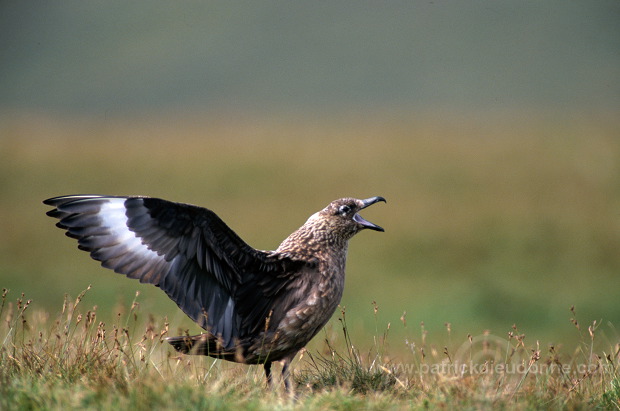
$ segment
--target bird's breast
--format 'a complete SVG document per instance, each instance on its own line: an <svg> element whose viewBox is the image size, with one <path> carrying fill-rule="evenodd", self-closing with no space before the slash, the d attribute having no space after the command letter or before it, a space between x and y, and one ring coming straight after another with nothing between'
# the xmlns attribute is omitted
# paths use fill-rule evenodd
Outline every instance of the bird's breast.
<svg viewBox="0 0 620 411"><path fill-rule="evenodd" d="M300 303L288 311L281 327L289 329L293 333L297 330L301 331L303 335L308 335L309 330L311 336L308 340L313 336L328 322L341 300L344 288L344 264L339 262L334 266L322 266L316 279L313 281L308 293Z"/></svg>
<svg viewBox="0 0 620 411"><path fill-rule="evenodd" d="M335 265L319 265L319 271L306 287L297 291L302 293L297 303L289 308L278 325L272 338L266 340L271 340L271 344L264 344L264 339L260 351L268 349L272 357L278 353L295 352L305 346L327 323L340 303L344 287L344 264L339 262Z"/></svg>

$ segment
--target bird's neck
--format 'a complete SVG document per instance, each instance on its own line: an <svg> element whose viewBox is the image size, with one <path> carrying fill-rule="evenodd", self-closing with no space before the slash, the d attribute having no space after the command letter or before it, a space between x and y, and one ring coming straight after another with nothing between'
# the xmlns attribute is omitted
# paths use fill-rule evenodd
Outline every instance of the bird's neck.
<svg viewBox="0 0 620 411"><path fill-rule="evenodd" d="M333 230L323 221L315 216L311 216L307 222L282 242L276 251L282 253L295 257L306 259L332 260L344 263L346 258L348 243L348 239L334 234Z"/></svg>

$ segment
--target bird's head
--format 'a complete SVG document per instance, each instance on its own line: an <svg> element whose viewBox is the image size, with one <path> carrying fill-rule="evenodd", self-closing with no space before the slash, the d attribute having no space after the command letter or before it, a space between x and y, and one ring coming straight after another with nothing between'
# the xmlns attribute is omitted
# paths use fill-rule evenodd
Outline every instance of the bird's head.
<svg viewBox="0 0 620 411"><path fill-rule="evenodd" d="M369 229L384 232L383 228L364 219L358 212L371 205L381 201L386 202L383 197L378 196L362 200L353 198L344 198L333 201L329 205L319 212L316 215L331 232L347 239L364 229Z"/></svg>
<svg viewBox="0 0 620 411"><path fill-rule="evenodd" d="M333 201L323 209L309 217L305 224L283 241L276 251L292 254L302 254L310 252L314 257L318 249L314 247L326 243L334 246L346 247L349 239L362 230L367 229L384 232L383 228L366 220L358 212L371 205L381 201L386 202L385 198L377 196L362 200L353 198L344 198Z"/></svg>

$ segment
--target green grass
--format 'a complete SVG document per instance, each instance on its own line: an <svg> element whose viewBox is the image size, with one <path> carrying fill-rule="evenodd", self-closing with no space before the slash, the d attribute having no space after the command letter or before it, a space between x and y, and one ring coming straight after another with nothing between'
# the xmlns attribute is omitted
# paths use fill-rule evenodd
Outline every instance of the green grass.
<svg viewBox="0 0 620 411"><path fill-rule="evenodd" d="M597 353L611 354L620 337L611 325L620 317L620 149L620 122L616 115L521 113L499 114L374 114L336 118L263 118L226 115L151 117L136 119L62 119L30 113L1 117L0 127L0 288L8 288L14 297L24 291L40 315L54 317L66 294L74 298L92 283L81 305L96 308L97 318L109 327L127 316L137 289L141 313L150 313L158 324L167 316L171 330L200 332L161 291L102 269L56 228L40 201L56 195L76 193L143 194L207 206L217 212L248 243L260 249L273 249L312 213L337 197L383 195L389 202L366 210L363 216L387 229L385 233L364 232L351 241L344 298L350 344L344 341L338 316L308 346L309 353L295 363L305 390L319 390L301 401L310 408L340 398L353 409L371 397L378 404L399 397L398 406L449 403L452 396L469 402L464 385L451 386L451 379L426 381L408 372L397 375L390 363L421 364L422 322L427 336L424 359L442 362L444 346L452 356L471 338L487 334L507 339L514 323L531 351L539 340L543 359L550 344L562 354L561 363L575 361L574 347L581 347L583 359L589 345L588 326L597 320ZM223 386L193 380L187 383L203 391L234 389L248 394L246 407L266 406L260 367L231 367L218 363L216 380L224 375L239 383ZM53 378L49 384L22 374L23 396L35 391L49 400L82 384L78 378L66 386ZM613 379L573 400L617 400L618 384ZM540 377L537 381L547 392L531 391L532 398L551 398L554 392L567 393L544 383ZM357 377L373 380L366 392L349 387ZM395 378L368 367L376 357ZM579 313L580 331L569 322L573 304ZM51 329L49 325L32 320L30 333ZM192 367L211 368L207 359L191 359ZM345 390L319 391L332 380ZM189 401L205 400L198 393L182 396ZM327 337L339 355L334 356L324 342ZM528 393L529 376L519 391ZM389 322L389 338L380 341ZM125 390L139 390L129 380ZM359 358L368 368L355 368ZM152 385L165 381L152 376ZM94 395L84 386L84 397ZM405 311L406 327L399 320Z"/></svg>
<svg viewBox="0 0 620 411"><path fill-rule="evenodd" d="M23 295L14 300L5 289L2 296L0 335L0 409L237 409L241 407L251 409L393 409L438 407L459 408L587 408L620 409L620 344L600 341L596 324L590 325L577 348L526 344L524 335L515 327L506 339L486 334L482 339L471 337L463 345L456 341L444 347L438 346L422 327L419 337L407 341L410 351L405 356L393 356L388 348L389 329L367 341L354 342L347 329L345 310L339 313L340 330L336 333L325 333L323 350L307 350L295 361L293 374L295 396L288 395L278 383L273 390L267 389L261 367L225 363L204 357L185 356L176 353L162 340L171 333L167 321L161 322L141 313L138 295L125 314L119 314L111 325L100 321L95 309L86 310L83 306L84 292L74 300L66 299L61 310L54 313L40 311ZM572 316L577 333L581 327Z"/></svg>

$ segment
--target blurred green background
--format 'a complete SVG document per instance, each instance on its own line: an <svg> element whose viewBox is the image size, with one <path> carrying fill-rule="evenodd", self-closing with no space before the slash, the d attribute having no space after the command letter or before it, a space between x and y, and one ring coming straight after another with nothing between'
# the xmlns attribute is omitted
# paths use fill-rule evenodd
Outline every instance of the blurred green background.
<svg viewBox="0 0 620 411"><path fill-rule="evenodd" d="M9 288L14 299L23 291L37 309L59 312L65 292L74 297L92 283L84 305L97 305L101 319L110 318L140 290L142 311L169 316L173 328L192 325L162 292L100 268L46 217L42 199L70 193L140 194L203 205L215 211L253 247L271 249L329 201L344 196L384 196L389 201L364 211L364 217L386 228L386 233L364 232L351 241L344 299L349 326L362 346L390 323L393 350L405 350L405 338L418 337L421 320L439 343L447 337L444 324L450 322L453 339L488 331L505 336L514 322L532 340L552 341L574 335L569 306L576 305L580 322L602 321L611 339L619 337L606 323L620 324L620 25L619 2L391 2L386 4L251 2L65 2L37 3L10 1L0 3L0 287ZM376 319L371 301L380 306ZM407 328L399 319L406 310Z"/></svg>

